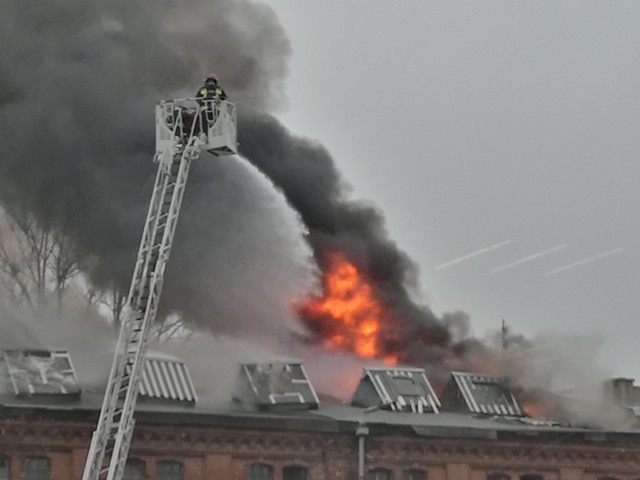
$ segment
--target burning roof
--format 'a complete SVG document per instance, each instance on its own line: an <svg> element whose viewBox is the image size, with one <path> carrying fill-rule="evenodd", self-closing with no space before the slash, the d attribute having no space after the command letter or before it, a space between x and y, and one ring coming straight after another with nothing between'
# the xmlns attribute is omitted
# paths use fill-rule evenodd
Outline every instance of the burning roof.
<svg viewBox="0 0 640 480"><path fill-rule="evenodd" d="M524 414L518 402L503 378L494 376L460 372L452 372L450 381L445 388L442 397L443 409L454 411L466 411L473 414L503 416L523 416Z"/></svg>
<svg viewBox="0 0 640 480"><path fill-rule="evenodd" d="M323 296L310 298L298 311L311 331L323 338L325 346L332 349L350 351L364 358L386 357L390 355L384 351L381 342L381 331L386 321L383 305L376 297L372 286L355 265L340 253L326 254L327 270L323 279ZM388 359L394 364L395 358L391 355Z"/></svg>
<svg viewBox="0 0 640 480"><path fill-rule="evenodd" d="M20 396L46 395L79 398L81 392L76 374L67 351L25 350L5 350L2 356L3 370L14 394Z"/></svg>
<svg viewBox="0 0 640 480"><path fill-rule="evenodd" d="M265 364L245 364L241 365L239 381L233 398L235 402L247 406L255 406L259 409L277 409L283 407L297 407L309 409L318 408L319 400L314 388L309 379L301 362L277 362Z"/></svg>
<svg viewBox="0 0 640 480"><path fill-rule="evenodd" d="M135 414L143 421L164 425L183 424L245 426L268 425L277 428L319 431L350 431L363 421L381 431L392 433L408 432L426 436L495 438L515 432L526 432L531 435L554 432L559 435L570 431L587 434L595 432L617 432L612 428L625 428L638 435L635 419L622 418L621 426L606 427L558 422L524 416L527 399L518 404L508 386L501 378L478 374L454 372L442 396L438 399L423 368L387 366L365 368L351 405L336 401L321 404L301 362L289 361L244 364L238 367L240 389L235 392L234 404L230 402L231 394L211 371L193 371L193 384L185 363L177 358L152 354L145 366L140 400ZM22 416L38 411L34 406L46 407L46 415L83 419L99 410L104 391L93 383L93 378L77 376L67 351L9 350L0 353L0 417ZM87 359L79 356L72 359L78 364ZM246 408L240 416L236 410L239 405ZM194 384L202 387L197 398Z"/></svg>
<svg viewBox="0 0 640 480"><path fill-rule="evenodd" d="M424 369L420 368L398 367L390 367L374 368L364 368L364 374L352 400L352 405L366 407L378 407L395 411L423 413L430 412L439 413L440 402L428 380Z"/></svg>

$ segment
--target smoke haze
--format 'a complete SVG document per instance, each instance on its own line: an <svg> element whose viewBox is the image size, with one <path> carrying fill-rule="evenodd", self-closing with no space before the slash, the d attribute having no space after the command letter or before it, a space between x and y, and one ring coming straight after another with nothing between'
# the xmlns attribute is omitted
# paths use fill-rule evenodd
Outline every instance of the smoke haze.
<svg viewBox="0 0 640 480"><path fill-rule="evenodd" d="M268 112L282 103L282 89L290 49L288 41L270 8L248 1L125 2L116 0L81 2L54 1L2 2L0 11L0 200L12 214L32 211L42 223L59 224L76 245L77 255L93 282L104 287L115 285L127 291L153 180L153 107L158 99L192 95L210 68L219 72L230 95L244 107ZM297 220L270 185L245 164L205 157L194 165L163 296L163 311L179 311L185 318L212 326L219 332L250 331L259 335L293 325L286 321L289 299L297 293L307 274L302 266L306 257Z"/></svg>
<svg viewBox="0 0 640 480"><path fill-rule="evenodd" d="M437 381L448 368L485 368L495 360L494 350L472 337L467 316L460 311L437 318L428 307L414 302L416 266L389 237L380 211L365 203L353 201L328 151L317 143L294 136L272 115L284 104L283 88L291 47L271 8L248 0L123 1L9 0L0 4L0 201L11 213L32 212L41 222L62 227L74 244L84 271L98 286L128 288L153 179L153 107L158 99L192 95L210 69L217 71L227 92L240 108L238 131L241 151L249 162L204 157L194 164L163 292L163 312L173 311L220 334L240 334L244 337L281 339L301 330L290 312L290 302L308 289L311 276L307 261L311 254L322 271L328 252L343 252L371 280L377 297L388 309L384 352L401 352L401 362L430 366ZM99 345L54 336L55 331L75 331L79 338L95 338L95 330L39 321L37 338L31 329L23 329L5 311L0 327L1 347L39 346L83 351L83 359ZM535 370L524 378L528 388L548 384L554 379ZM326 358L313 371L341 366L340 357ZM204 371L210 367L197 358L189 362ZM330 390L333 377L319 379ZM570 376L573 370L561 369L559 376ZM316 356L312 348L300 355ZM111 346L100 350L109 356Z"/></svg>
<svg viewBox="0 0 640 480"><path fill-rule="evenodd" d="M240 107L239 134L242 154L284 194L276 194L261 174L244 162L204 157L194 165L163 296L164 311L177 311L190 321L202 323L220 333L280 336L297 327L289 313L290 301L306 288L310 275L305 263L310 252L300 238L303 231L321 270L328 251L343 251L373 282L378 298L389 308L393 331L386 340L387 351L402 351L406 363L439 363L450 353L483 352L483 345L469 338L466 315L458 312L439 319L426 307L412 301L417 268L389 237L381 213L370 205L353 201L329 153L321 145L292 135L270 114L283 105L283 88L291 46L271 8L251 1L217 1L153 2L39 0L26 5L16 0L0 4L0 200L11 211L31 210L41 221L61 225L75 244L85 270L98 285L128 287L152 182L153 106L158 99L192 94L210 69L217 70L227 91ZM300 219L286 206L285 201L299 213Z"/></svg>
<svg viewBox="0 0 640 480"><path fill-rule="evenodd" d="M15 1L0 6L2 32L0 102L2 141L0 153L0 196L9 211L30 210L42 221L61 225L77 246L77 252L92 280L99 285L127 288L151 185L153 138L152 108L157 99L191 94L209 69L216 67L230 96L240 105L239 135L242 153L270 179L300 215L309 232L308 240L322 269L325 252L339 248L375 282L378 297L388 306L404 343L417 330L423 342L448 343L448 332L427 308L410 301L410 289L414 287L415 266L388 237L381 214L372 207L348 200L344 185L328 152L321 146L293 136L269 113L282 104L290 45L271 8L253 2L191 1L176 4L145 1L133 3L113 1L80 3L39 1L27 7ZM309 274L303 266L306 253L297 240L301 228L278 196L268 190L258 175L246 175L248 167L223 159L195 164L163 296L164 311L177 311L188 319L211 325L220 332L273 330ZM276 327L292 328L291 322Z"/></svg>

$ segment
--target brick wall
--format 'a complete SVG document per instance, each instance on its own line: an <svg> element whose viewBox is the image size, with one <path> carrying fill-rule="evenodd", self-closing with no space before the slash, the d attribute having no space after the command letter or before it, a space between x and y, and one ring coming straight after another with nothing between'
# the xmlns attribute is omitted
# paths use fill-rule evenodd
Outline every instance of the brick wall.
<svg viewBox="0 0 640 480"><path fill-rule="evenodd" d="M508 442L494 440L448 439L394 436L378 437L371 435L366 439L366 465L368 469L379 468L389 472L393 480L403 480L404 470L417 469L427 472L429 480L486 480L491 473L503 473L503 480L520 480L524 474L539 475L545 480L598 480L606 476L626 480L636 480L640 475L640 449L634 445L549 445L532 441ZM273 470L273 480L283 480L283 468L291 464L308 468L307 480L357 480L357 438L349 433L315 433L213 428L140 426L137 429L130 456L144 462L144 472L146 480L155 480L157 462L169 460L182 462L185 480L246 480L251 463L269 464ZM10 460L11 468L10 480L21 480L26 458L46 456L49 460L51 480L80 480L93 425L48 422L0 421L0 456Z"/></svg>

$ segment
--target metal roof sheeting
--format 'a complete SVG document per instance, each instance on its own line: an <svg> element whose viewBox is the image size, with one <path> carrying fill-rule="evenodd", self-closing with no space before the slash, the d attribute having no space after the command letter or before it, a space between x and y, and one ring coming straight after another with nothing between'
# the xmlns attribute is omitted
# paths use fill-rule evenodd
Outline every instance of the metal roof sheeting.
<svg viewBox="0 0 640 480"><path fill-rule="evenodd" d="M140 396L152 399L161 399L197 403L197 395L187 367L183 361L154 358L152 357L146 359L142 375L142 380L140 386Z"/></svg>
<svg viewBox="0 0 640 480"><path fill-rule="evenodd" d="M470 412L476 414L507 416L522 416L523 413L516 399L509 388L505 384L504 379L499 377L461 372L452 372L451 376L458 388Z"/></svg>

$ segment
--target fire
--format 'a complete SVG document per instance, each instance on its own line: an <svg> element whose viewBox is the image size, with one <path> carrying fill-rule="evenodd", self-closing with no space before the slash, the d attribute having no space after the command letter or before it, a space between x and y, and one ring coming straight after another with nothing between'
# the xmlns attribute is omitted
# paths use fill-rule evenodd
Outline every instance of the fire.
<svg viewBox="0 0 640 480"><path fill-rule="evenodd" d="M298 310L312 331L320 334L329 348L353 352L362 358L379 358L390 364L396 363L397 357L384 351L380 341L384 322L384 307L376 297L370 284L352 263L341 253L330 253L327 258L327 267L324 272L322 297L312 297Z"/></svg>
<svg viewBox="0 0 640 480"><path fill-rule="evenodd" d="M521 405L523 412L530 417L536 417L538 418L546 416L546 410L542 405L533 403L526 403Z"/></svg>
<svg viewBox="0 0 640 480"><path fill-rule="evenodd" d="M556 400L540 391L530 391L526 392L521 392L517 397L523 411L527 416L535 418L548 418L557 417L562 411L561 405Z"/></svg>

